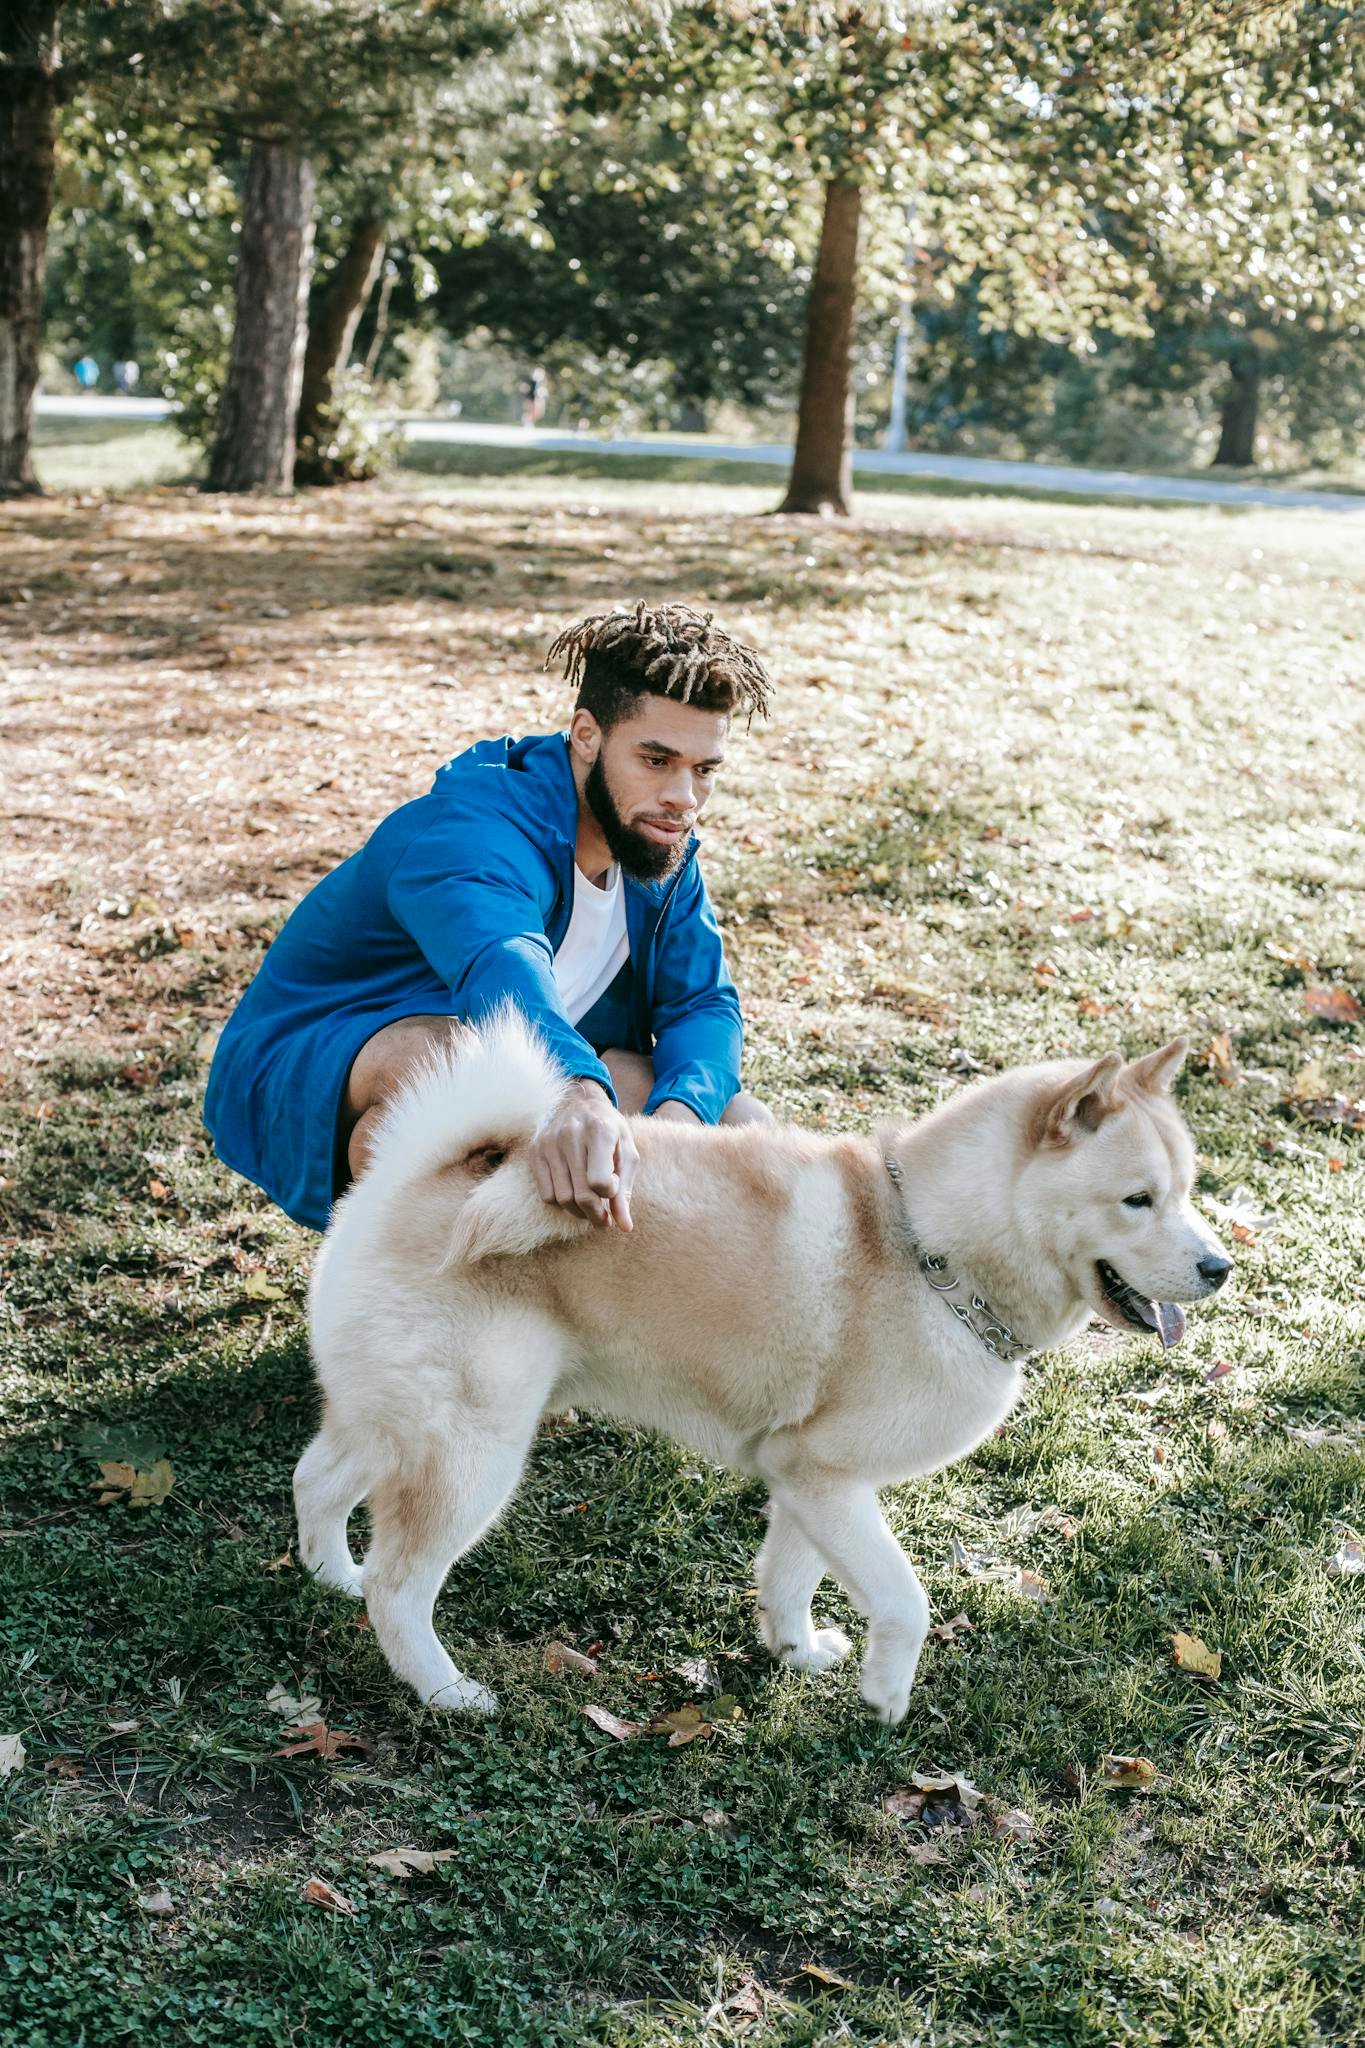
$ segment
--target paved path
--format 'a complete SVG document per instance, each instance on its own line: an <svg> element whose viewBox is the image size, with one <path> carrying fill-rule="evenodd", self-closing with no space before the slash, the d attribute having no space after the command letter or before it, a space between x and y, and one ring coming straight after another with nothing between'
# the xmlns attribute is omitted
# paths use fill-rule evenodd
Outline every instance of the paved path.
<svg viewBox="0 0 1365 2048"><path fill-rule="evenodd" d="M1219 480L1211 477L1177 477L960 456L856 449L853 456L855 475L902 475L1059 494L1159 501L1308 509L1365 514L1365 495ZM412 443L507 447L532 452L735 461L785 469L793 452L787 443L732 444L699 437L657 435L615 438L440 419L409 419L402 423L406 438ZM39 396L38 411L46 417L166 418L171 408L164 400L84 396Z"/></svg>

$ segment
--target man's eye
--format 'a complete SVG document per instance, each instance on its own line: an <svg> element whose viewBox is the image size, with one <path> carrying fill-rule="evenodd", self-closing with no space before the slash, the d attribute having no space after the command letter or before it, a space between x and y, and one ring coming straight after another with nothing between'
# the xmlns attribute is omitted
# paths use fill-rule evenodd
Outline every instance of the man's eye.
<svg viewBox="0 0 1365 2048"><path fill-rule="evenodd" d="M1123 1199L1124 1206L1134 1209L1149 1209L1152 1205L1152 1196L1146 1192L1133 1194Z"/></svg>

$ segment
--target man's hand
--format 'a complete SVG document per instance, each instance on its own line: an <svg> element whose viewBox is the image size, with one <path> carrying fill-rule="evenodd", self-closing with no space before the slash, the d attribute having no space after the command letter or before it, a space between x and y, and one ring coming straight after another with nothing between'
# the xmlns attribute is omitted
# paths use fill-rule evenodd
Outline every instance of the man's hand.
<svg viewBox="0 0 1365 2048"><path fill-rule="evenodd" d="M535 1137L527 1156L538 1189L544 1199L598 1225L632 1230L629 1200L639 1156L626 1119L598 1084L584 1079L573 1082L556 1113Z"/></svg>

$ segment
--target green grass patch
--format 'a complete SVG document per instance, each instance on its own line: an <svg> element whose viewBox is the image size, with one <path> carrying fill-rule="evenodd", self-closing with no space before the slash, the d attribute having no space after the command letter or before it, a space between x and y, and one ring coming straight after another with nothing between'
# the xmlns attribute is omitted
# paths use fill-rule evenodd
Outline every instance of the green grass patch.
<svg viewBox="0 0 1365 2048"><path fill-rule="evenodd" d="M15 1037L0 1133L4 1462L0 1490L0 1734L20 1734L28 1761L0 1786L0 2045L79 2048L152 2037L183 2044L611 2044L898 2042L957 2048L1328 2048L1365 2039L1362 1580L1328 1570L1362 1520L1365 1137L1278 1113L1310 1062L1330 1093L1365 1094L1361 1027L1312 1014L1308 987L1365 991L1359 559L1332 519L886 498L860 529L755 519L773 484L545 477L479 454L478 472L241 511L236 527L187 494L129 499L87 536L60 501L14 514L48 632L72 634L70 682L39 686L33 640L15 648L16 711L66 775L54 827L36 802L9 931L16 969L65 931L72 1017ZM213 1160L198 1120L202 1035L251 974L265 922L467 733L558 716L533 664L556 622L631 592L702 600L764 647L779 681L774 726L737 744L708 829L706 863L749 1021L750 1080L786 1117L833 1130L932 1107L977 1068L1194 1035L1180 1097L1201 1149L1201 1194L1246 1219L1229 1294L1195 1312L1179 1352L1097 1335L1031 1366L1025 1405L972 1459L886 1499L940 1618L972 1623L930 1647L903 1727L870 1724L848 1670L805 1681L772 1667L754 1643L751 1573L762 1496L670 1444L585 1417L543 1434L509 1516L451 1576L438 1617L459 1664L500 1692L501 1717L476 1726L423 1713L390 1677L362 1615L293 1568L289 1474L315 1419L302 1309L313 1243ZM610 1740L579 1711L592 1700L633 1720L707 1694L673 1666L705 1657L742 1716L687 1747ZM956 1770L1032 1824L1017 1836L896 1819L885 1798L927 1769ZM267 1695L280 1684L368 1747L293 1758ZM128 570L91 648L65 570L83 547ZM169 1459L175 1483L159 1506L100 1505L102 1464ZM1102 1757L1147 1756L1161 1775L1148 1794L1103 1789ZM397 1845L455 1852L427 1874L394 1879L367 1859ZM600 1648L595 1680L544 1671L549 1639ZM1223 1653L1217 1684L1174 1668L1176 1630ZM1037 1574L1044 1602L964 1568L962 1553ZM147 839L171 846L152 911L132 901ZM184 797L150 825L171 744ZM312 1878L344 1895L350 1914L309 1901ZM818 1608L861 1631L831 1586Z"/></svg>

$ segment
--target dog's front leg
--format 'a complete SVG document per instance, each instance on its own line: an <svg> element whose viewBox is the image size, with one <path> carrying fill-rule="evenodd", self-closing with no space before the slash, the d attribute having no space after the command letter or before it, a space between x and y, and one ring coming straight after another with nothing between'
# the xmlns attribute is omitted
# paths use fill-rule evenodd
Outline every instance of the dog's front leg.
<svg viewBox="0 0 1365 2048"><path fill-rule="evenodd" d="M893 1724L903 1719L929 1622L929 1604L911 1564L887 1526L872 1488L832 1473L787 1474L773 1484L775 1494L869 1620L869 1637L861 1673L861 1695L884 1723Z"/></svg>

